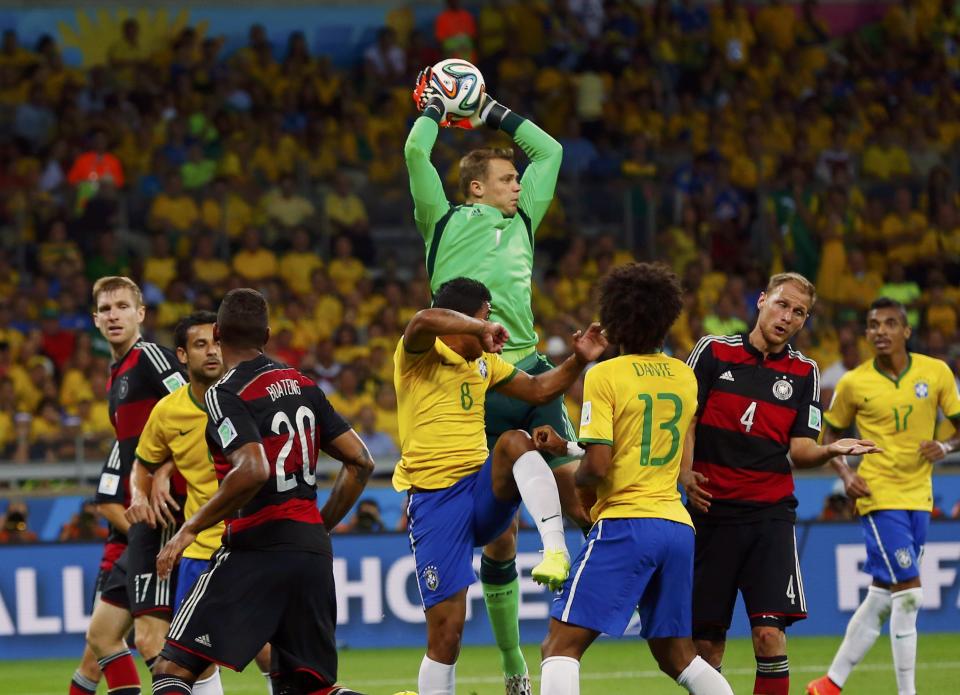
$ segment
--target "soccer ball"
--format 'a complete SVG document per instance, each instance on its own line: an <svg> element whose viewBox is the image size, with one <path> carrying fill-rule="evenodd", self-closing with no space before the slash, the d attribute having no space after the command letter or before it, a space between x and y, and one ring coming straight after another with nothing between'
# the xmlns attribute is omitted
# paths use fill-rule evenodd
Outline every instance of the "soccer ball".
<svg viewBox="0 0 960 695"><path fill-rule="evenodd" d="M446 112L450 116L458 118L466 118L474 114L481 104L485 88L484 79L479 69L469 62L461 59L446 59L433 66L432 71L431 86L438 96L443 100Z"/></svg>

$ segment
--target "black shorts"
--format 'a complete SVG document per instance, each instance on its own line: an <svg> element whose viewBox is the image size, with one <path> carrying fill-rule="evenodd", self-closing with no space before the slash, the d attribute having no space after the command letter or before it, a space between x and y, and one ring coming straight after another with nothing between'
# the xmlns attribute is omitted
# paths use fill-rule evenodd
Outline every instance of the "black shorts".
<svg viewBox="0 0 960 695"><path fill-rule="evenodd" d="M129 610L134 617L147 614L169 617L173 614L172 606L176 591L177 570L173 571L168 579L160 580L156 572L156 558L161 548L178 531L176 526L150 528L144 521L131 526L128 533L128 546L117 560L103 587L101 598L104 602Z"/></svg>
<svg viewBox="0 0 960 695"><path fill-rule="evenodd" d="M112 570L108 570L101 567L98 572L97 577L95 581L93 601L92 602L92 607L95 607L103 591Z"/></svg>
<svg viewBox="0 0 960 695"><path fill-rule="evenodd" d="M280 678L297 672L311 675L318 683L318 689L334 684L337 673L337 658L335 637L336 601L331 555L292 550L274 551L222 548L213 557L208 568L198 578L174 617L161 656L198 675L211 662L239 671L249 663L268 641L272 648L272 674Z"/></svg>
<svg viewBox="0 0 960 695"><path fill-rule="evenodd" d="M787 626L807 616L793 522L779 519L769 519L745 524L698 524L696 529L693 593L693 637L701 639L721 639L730 625L738 589L742 594L751 625L770 625Z"/></svg>

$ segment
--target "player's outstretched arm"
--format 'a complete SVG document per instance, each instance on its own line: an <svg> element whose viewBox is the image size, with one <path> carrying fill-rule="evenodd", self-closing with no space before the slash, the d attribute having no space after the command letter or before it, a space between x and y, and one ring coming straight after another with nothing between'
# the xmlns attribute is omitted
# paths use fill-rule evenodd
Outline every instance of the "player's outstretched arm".
<svg viewBox="0 0 960 695"><path fill-rule="evenodd" d="M404 332L404 348L411 353L424 352L433 346L438 336L473 335L480 339L485 351L499 353L509 338L509 334L503 326L497 323L475 318L453 310L437 308L418 311L408 324Z"/></svg>
<svg viewBox="0 0 960 695"><path fill-rule="evenodd" d="M217 492L188 519L157 556L157 573L162 578L167 578L181 554L196 538L199 533L232 515L251 499L270 477L270 468L262 443L258 442L250 442L239 447L226 456L233 469L224 478Z"/></svg>
<svg viewBox="0 0 960 695"><path fill-rule="evenodd" d="M850 438L839 439L828 444L820 445L813 439L806 437L792 437L790 441L790 448L789 455L795 468L801 469L817 467L823 465L837 457L850 455L855 457L873 453L878 453L882 451L873 441Z"/></svg>
<svg viewBox="0 0 960 695"><path fill-rule="evenodd" d="M550 206L553 200L563 155L562 145L532 121L524 119L511 135L519 146L528 155L530 162L524 172L520 183L522 187L519 199L519 209L528 215L531 221L531 231L535 232Z"/></svg>
<svg viewBox="0 0 960 695"><path fill-rule="evenodd" d="M325 527L330 531L342 520L360 497L374 469L374 462L362 439L351 429L336 437L323 448L325 452L343 464L321 513Z"/></svg>
<svg viewBox="0 0 960 695"><path fill-rule="evenodd" d="M849 499L854 500L864 497L870 496L871 492L865 480L854 470L849 466L845 456L836 456L829 461L829 465L843 482L846 494ZM825 421L824 444L828 445L841 439L841 432Z"/></svg>
<svg viewBox="0 0 960 695"><path fill-rule="evenodd" d="M413 97L422 114L415 122L408 136L404 149L404 154L409 176L411 191L415 206L414 213L416 226L425 239L429 240L437 223L450 208L450 204L445 195L441 179L430 159L432 149L436 141L440 122L446 116L442 100L435 98L431 100L429 94L423 94L427 78L422 71Z"/></svg>
<svg viewBox="0 0 960 695"><path fill-rule="evenodd" d="M586 332L576 331L574 343L574 353L560 365L547 372L534 376L518 370L513 378L496 386L497 390L508 396L537 405L547 403L567 390L576 380L587 364L599 358L608 346L599 323L593 323Z"/></svg>

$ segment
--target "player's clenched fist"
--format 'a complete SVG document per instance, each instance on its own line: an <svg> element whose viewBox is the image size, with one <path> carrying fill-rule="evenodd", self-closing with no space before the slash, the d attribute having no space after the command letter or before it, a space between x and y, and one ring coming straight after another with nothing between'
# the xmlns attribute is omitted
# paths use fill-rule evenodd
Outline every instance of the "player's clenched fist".
<svg viewBox="0 0 960 695"><path fill-rule="evenodd" d="M567 456L567 441L561 437L551 425L542 425L534 429L532 437L537 450L546 452L556 456Z"/></svg>
<svg viewBox="0 0 960 695"><path fill-rule="evenodd" d="M479 337L485 351L492 353L500 353L509 339L509 333L504 326L496 322L484 321Z"/></svg>

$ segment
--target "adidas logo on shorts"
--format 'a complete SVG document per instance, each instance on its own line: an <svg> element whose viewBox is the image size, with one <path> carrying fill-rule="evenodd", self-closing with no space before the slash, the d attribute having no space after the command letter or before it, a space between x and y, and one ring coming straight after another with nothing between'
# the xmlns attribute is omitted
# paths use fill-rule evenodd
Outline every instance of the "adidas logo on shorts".
<svg viewBox="0 0 960 695"><path fill-rule="evenodd" d="M208 648L212 646L209 634L204 634L195 638L195 642L196 642Z"/></svg>
<svg viewBox="0 0 960 695"><path fill-rule="evenodd" d="M735 381L735 380L732 374L729 370L726 370L719 378L720 380L724 380L732 382Z"/></svg>

